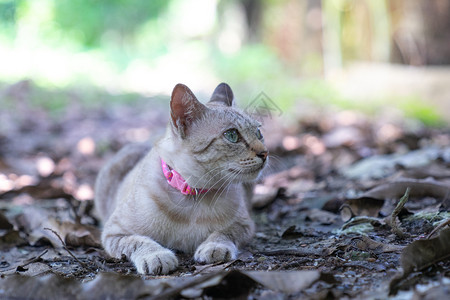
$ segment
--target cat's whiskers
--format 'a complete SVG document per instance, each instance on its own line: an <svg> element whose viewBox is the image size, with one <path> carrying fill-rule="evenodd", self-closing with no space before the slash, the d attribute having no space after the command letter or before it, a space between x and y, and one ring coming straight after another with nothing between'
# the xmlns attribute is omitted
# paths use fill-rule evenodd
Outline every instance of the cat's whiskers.
<svg viewBox="0 0 450 300"><path fill-rule="evenodd" d="M228 190L231 185L231 184L238 176L242 174L243 170L237 170L237 172L233 171L226 175L230 175L228 177L221 186L218 190L213 197L213 200L211 205L214 206L216 202L221 196L225 190ZM221 191L219 195L216 198L217 192ZM226 186L226 187L222 189L222 188L225 184Z"/></svg>
<svg viewBox="0 0 450 300"><path fill-rule="evenodd" d="M269 167L273 167L272 164L273 164L272 160L276 160L277 161L281 164L283 168L289 168L289 165L278 156L273 154L270 154L270 160L268 160L268 162L267 166Z"/></svg>
<svg viewBox="0 0 450 300"><path fill-rule="evenodd" d="M229 175L228 177L219 188L213 196L213 198L211 202L211 207L214 207L218 200L226 189L230 187L231 184L234 180L240 174L236 174L230 173L232 174L226 174ZM219 193L219 195L216 194ZM220 190L220 194L219 192Z"/></svg>
<svg viewBox="0 0 450 300"><path fill-rule="evenodd" d="M210 189L210 191L215 190L217 190L216 191L213 197L218 193L223 186L227 184L227 182L231 183L234 179L233 175L232 173L228 173L220 177ZM205 194L198 200L200 201L207 195ZM218 188L214 188L219 184L221 184Z"/></svg>
<svg viewBox="0 0 450 300"><path fill-rule="evenodd" d="M227 196L230 186L231 188L231 184L242 172L242 170L240 170L232 177L230 177L230 180L226 187L222 189L221 193L220 193L215 200L213 197L213 201L212 206L214 206L217 201L222 195L225 190L227 191L226 194ZM232 173L233 175L233 172Z"/></svg>
<svg viewBox="0 0 450 300"><path fill-rule="evenodd" d="M219 169L222 169L221 165L210 170L204 174L199 178L198 178L196 183L194 185L195 188L197 188L198 183L202 181L204 177L205 177L211 173ZM208 184L213 180L215 179L215 176L210 176L209 180L200 188L197 189L210 189L212 188L208 188ZM190 178L189 176L188 180Z"/></svg>
<svg viewBox="0 0 450 300"><path fill-rule="evenodd" d="M227 173L214 183L214 184L210 190L216 190L215 194L213 196L213 200L215 196L225 184L227 184L228 181L232 182L233 179L234 181L233 174ZM199 197L199 202L206 196L206 192L200 199ZM221 183L220 187L219 187L216 189L214 189L215 186L220 183Z"/></svg>

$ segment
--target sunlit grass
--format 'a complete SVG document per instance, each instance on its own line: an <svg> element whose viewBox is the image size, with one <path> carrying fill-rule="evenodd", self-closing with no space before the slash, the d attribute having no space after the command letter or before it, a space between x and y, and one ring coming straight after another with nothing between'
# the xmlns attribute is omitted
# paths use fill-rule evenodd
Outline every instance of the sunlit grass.
<svg viewBox="0 0 450 300"><path fill-rule="evenodd" d="M225 54L214 48L209 48L203 43L194 41L185 45L182 50L175 48L152 60L128 58L125 68L119 68L115 61L102 49L74 52L61 48L39 47L33 51L23 46L0 43L0 81L11 83L25 79L30 79L34 87L28 103L36 107L40 106L55 115L63 111L68 104L75 101L87 107L96 107L109 103L104 99L109 99L113 102L130 103L139 98L160 95L168 96L176 83L184 83L200 94L200 99L204 101L218 83L224 81L232 86L241 106L246 106L262 91L287 114L300 102L305 101L322 107L331 106L343 109L352 109L375 115L388 106L402 111L406 117L415 118L427 125L438 126L443 124L442 118L438 111L416 95L367 100L346 97L328 81L322 78L299 78L267 48L261 45L250 45L233 54Z"/></svg>

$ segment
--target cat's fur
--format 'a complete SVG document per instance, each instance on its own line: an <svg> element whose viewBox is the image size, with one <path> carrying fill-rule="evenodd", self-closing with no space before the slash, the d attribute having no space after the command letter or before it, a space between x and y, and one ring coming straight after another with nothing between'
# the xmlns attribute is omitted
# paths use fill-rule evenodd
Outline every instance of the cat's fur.
<svg viewBox="0 0 450 300"><path fill-rule="evenodd" d="M222 83L216 88L210 101L205 105L199 102L193 94L186 86L179 84L174 88L170 104L171 110L171 121L168 126L164 137L156 143L152 149L144 144L125 147L100 171L96 184L95 205L104 223L102 242L105 249L111 256L118 258L124 255L134 263L139 273L146 274L166 274L177 268L178 262L173 250L195 253L193 258L200 263L210 263L235 259L239 247L250 240L254 232L254 224L249 215L246 202L246 192L242 183L250 181L256 178L266 162L267 150L258 131L260 124L233 105L233 94L228 84ZM161 169L161 158L172 168L182 175L189 185L196 188L209 189L205 194L186 195L169 185ZM238 129L240 137L238 143L233 143L225 138L224 132L233 128Z"/></svg>

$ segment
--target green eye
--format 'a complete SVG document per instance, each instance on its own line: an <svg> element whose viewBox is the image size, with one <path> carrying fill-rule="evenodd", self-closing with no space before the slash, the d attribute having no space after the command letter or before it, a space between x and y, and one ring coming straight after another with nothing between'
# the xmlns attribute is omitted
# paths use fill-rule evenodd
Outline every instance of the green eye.
<svg viewBox="0 0 450 300"><path fill-rule="evenodd" d="M239 134L237 130L235 129L231 129L224 132L224 135L226 139L233 143L237 143L239 139Z"/></svg>
<svg viewBox="0 0 450 300"><path fill-rule="evenodd" d="M263 138L263 136L259 128L257 128L256 135L259 140L262 140Z"/></svg>

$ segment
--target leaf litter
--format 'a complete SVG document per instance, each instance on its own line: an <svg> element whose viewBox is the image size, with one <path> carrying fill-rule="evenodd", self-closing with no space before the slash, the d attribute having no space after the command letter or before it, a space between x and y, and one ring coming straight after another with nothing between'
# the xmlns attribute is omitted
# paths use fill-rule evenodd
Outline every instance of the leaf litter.
<svg viewBox="0 0 450 300"><path fill-rule="evenodd" d="M94 178L103 163L125 144L154 138L163 132L168 114L166 101L143 98L130 104L112 104L105 107L85 107L73 100L58 118L27 102L27 97L21 97L17 103L1 111L0 154L0 297L24 298L73 299L104 298L159 299L184 297L272 299L299 298L385 298L398 292L417 297L429 292L435 295L444 294L449 285L450 269L448 235L450 196L450 137L448 128L407 127L409 123L381 116L372 119L351 111L334 111L307 107L288 121L275 118L264 120L264 132L271 155L271 163L256 186L253 213L257 226L255 238L240 254L237 260L223 264L197 265L188 254L179 253L180 268L169 276L137 276L134 266L125 259L114 259L107 256L99 242L100 225L92 203ZM380 123L396 131L395 138L384 138ZM27 82L14 87L30 94L35 86Z"/></svg>

